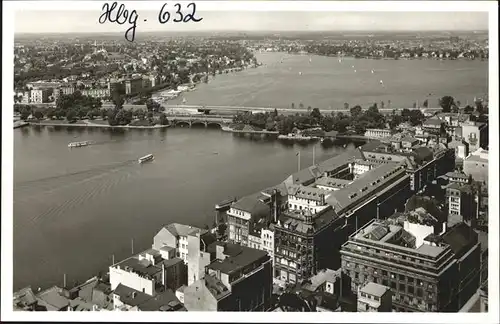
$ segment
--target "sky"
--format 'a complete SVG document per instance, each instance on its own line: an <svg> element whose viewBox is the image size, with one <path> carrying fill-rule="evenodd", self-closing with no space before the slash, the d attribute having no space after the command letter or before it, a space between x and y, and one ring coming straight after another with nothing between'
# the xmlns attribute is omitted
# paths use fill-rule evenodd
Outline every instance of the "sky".
<svg viewBox="0 0 500 324"><path fill-rule="evenodd" d="M407 30L418 31L431 30L435 31L444 30L448 31L459 30L488 30L488 13L484 12L302 12L292 11L288 12L280 11L271 12L255 11L205 11L197 10L196 16L204 19L198 23L182 23L161 25L158 21L158 11L144 11L138 10L137 31L239 31L354 31L358 30L367 31L402 31ZM121 25L111 23L99 24L98 20L101 13L100 6L94 11L17 11L15 15L15 33L67 33L84 32L91 33L124 31L128 29L128 23Z"/></svg>

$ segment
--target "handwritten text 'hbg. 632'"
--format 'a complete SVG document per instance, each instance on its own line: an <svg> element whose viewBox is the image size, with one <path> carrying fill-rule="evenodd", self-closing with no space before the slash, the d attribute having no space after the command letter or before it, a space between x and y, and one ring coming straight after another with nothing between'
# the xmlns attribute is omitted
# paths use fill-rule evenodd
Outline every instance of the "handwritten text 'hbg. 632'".
<svg viewBox="0 0 500 324"><path fill-rule="evenodd" d="M124 4L118 5L117 1L111 4L105 3L102 8L102 12L99 18L99 23L103 24L107 22L122 25L128 23L130 26L125 33L125 37L128 41L133 42L135 38L137 23L139 16L136 10L129 11ZM176 23L201 22L203 18L196 18L196 3L190 3L188 4L184 13L181 4L177 3L173 5L174 10L169 10L167 3L164 3L159 12L158 17L158 22L161 24L165 24L169 22Z"/></svg>

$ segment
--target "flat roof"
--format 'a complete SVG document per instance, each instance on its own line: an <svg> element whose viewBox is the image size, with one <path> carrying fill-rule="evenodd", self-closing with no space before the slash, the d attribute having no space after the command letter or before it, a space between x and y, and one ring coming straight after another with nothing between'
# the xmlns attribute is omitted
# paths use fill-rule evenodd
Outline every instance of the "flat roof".
<svg viewBox="0 0 500 324"><path fill-rule="evenodd" d="M406 251L420 254L434 258L441 254L447 248L440 246L432 246L424 243L424 244L417 248L406 247L402 245L389 242L384 238L389 235L394 235L393 232L398 231L402 231L403 234L409 237L413 237L413 235L405 230L400 226L391 225L387 222L374 219L362 228L353 234L353 237L361 241L372 242L389 247L395 247L403 252ZM369 238L371 234L373 239ZM380 229L384 228L384 230Z"/></svg>
<svg viewBox="0 0 500 324"><path fill-rule="evenodd" d="M206 267L214 270L219 270L223 273L229 274L233 272L237 271L245 267L266 257L269 258L267 252L235 244L218 242L214 242L209 246L208 251L211 252L216 252L216 246L224 246L224 253L227 257L223 260L215 260Z"/></svg>
<svg viewBox="0 0 500 324"><path fill-rule="evenodd" d="M134 257L131 257L120 262L114 265L114 267L119 267L124 270L129 267L133 272L142 275L152 276L161 271L162 269L152 264L148 261L144 259L145 260L140 260Z"/></svg>
<svg viewBox="0 0 500 324"><path fill-rule="evenodd" d="M381 285L377 283L370 282L361 288L361 292L363 292L367 294L379 297L382 297L390 288L383 285Z"/></svg>

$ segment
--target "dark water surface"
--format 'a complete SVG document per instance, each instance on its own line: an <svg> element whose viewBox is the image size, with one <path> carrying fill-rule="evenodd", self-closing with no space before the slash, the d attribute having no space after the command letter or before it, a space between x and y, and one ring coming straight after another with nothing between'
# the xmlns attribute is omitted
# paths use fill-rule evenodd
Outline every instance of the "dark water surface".
<svg viewBox="0 0 500 324"><path fill-rule="evenodd" d="M28 285L45 287L55 284L62 285L64 272L69 284L86 279L110 265L113 253L117 261L131 254L131 240L134 239L135 253L149 247L156 232L163 224L178 222L200 226L213 223L215 204L232 196L242 196L279 183L297 169L296 151L301 150L302 168L312 163L312 146L286 145L277 141L253 140L236 137L217 129L173 128L166 130L129 130L117 132L103 129L51 128L28 127L14 130L14 290ZM317 144L315 160L320 161L338 154L345 149L337 147L326 149ZM66 147L70 141L95 140L95 145L73 149ZM155 154L155 161L140 166L136 159L150 153Z"/></svg>

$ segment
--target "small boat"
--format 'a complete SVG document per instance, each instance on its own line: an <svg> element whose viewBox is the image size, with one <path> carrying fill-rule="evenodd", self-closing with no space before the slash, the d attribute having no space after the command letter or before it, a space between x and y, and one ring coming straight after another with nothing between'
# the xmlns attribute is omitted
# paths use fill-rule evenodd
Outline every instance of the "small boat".
<svg viewBox="0 0 500 324"><path fill-rule="evenodd" d="M371 73L374 74L374 70L371 70Z"/></svg>
<svg viewBox="0 0 500 324"><path fill-rule="evenodd" d="M69 149L70 148L79 147L87 146L91 144L91 142L89 141L83 141L79 142L73 142L68 144Z"/></svg>
<svg viewBox="0 0 500 324"><path fill-rule="evenodd" d="M302 75L302 72L299 72L299 75Z"/></svg>
<svg viewBox="0 0 500 324"><path fill-rule="evenodd" d="M216 152L213 152L214 155L218 155L220 153Z"/></svg>
<svg viewBox="0 0 500 324"><path fill-rule="evenodd" d="M354 70L355 74L357 71L358 70Z"/></svg>
<svg viewBox="0 0 500 324"><path fill-rule="evenodd" d="M145 162L152 161L154 158L153 154L149 154L145 156L138 159L138 162L141 164Z"/></svg>

